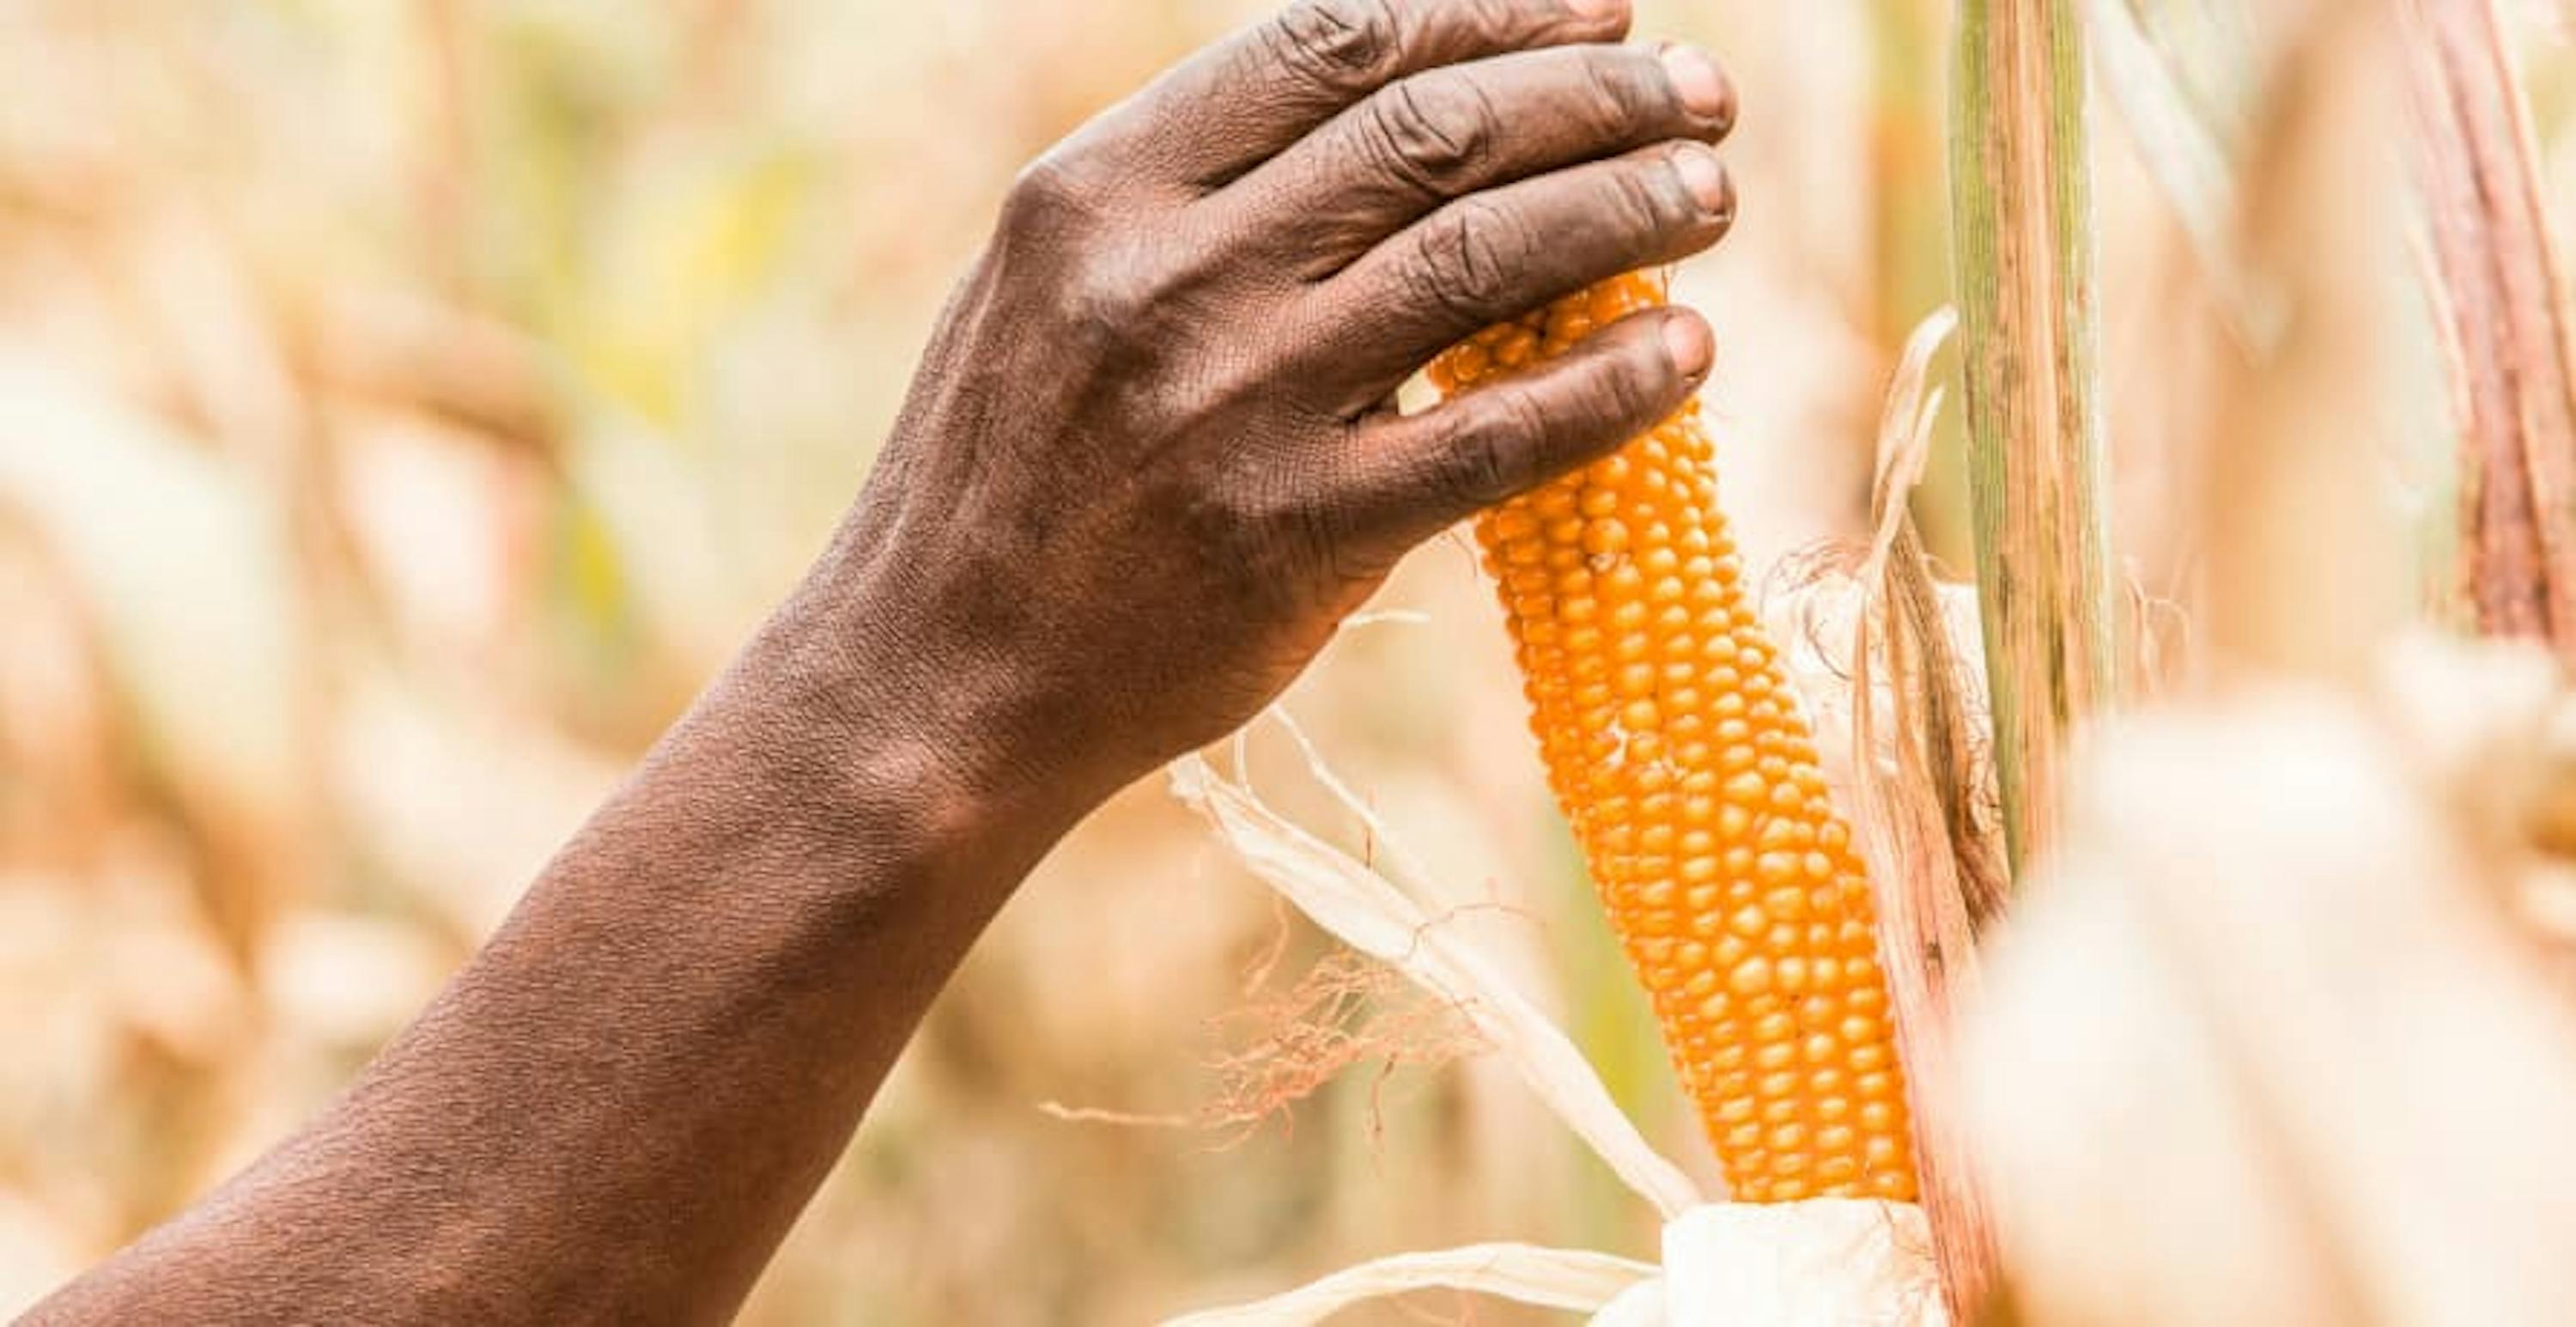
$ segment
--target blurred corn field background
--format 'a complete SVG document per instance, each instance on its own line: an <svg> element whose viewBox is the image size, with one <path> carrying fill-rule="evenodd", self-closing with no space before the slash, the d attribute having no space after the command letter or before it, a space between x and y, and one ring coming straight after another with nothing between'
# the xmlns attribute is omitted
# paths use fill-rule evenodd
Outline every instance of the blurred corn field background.
<svg viewBox="0 0 2576 1327"><path fill-rule="evenodd" d="M1023 161L1163 65L1267 8L1254 0L1131 0L1085 5L895 0L0 0L0 1047L0 1314L13 1310L185 1203L317 1108L463 959L541 863L798 574L861 479L938 305ZM1438 1045L1150 784L1117 799L1062 847L975 953L752 1301L749 1323L1114 1323L1265 1292L1391 1250L1506 1238L1652 1257L1656 1223L1506 1070ZM1677 282L1720 335L1709 407L1743 544L1757 572L1818 541L1866 538L1880 400L1910 331L1952 296L1945 156L1952 14L1945 0L1640 0L1639 33L1703 41L1730 65L1747 111L1729 151L1745 206L1734 238ZM1540 780L1498 616L1461 540L1417 555L1378 606L1398 617L1348 633L1285 706L1454 897L1454 917L1556 1014L1659 1148L1704 1175L1710 1163ZM2177 389L2215 372L2176 329L2239 316L2194 198L2159 106L2230 127L2254 114L2227 68L2140 110L2139 49L2105 43L2090 154L2100 272L2099 404L2118 442L2105 500L2119 534L2111 573L2157 605L2206 573L2176 478L2206 426ZM2576 53L2563 7L2505 5L2507 43L2529 87L2542 202L2576 216ZM2453 503L2438 350L2427 336L2391 368L2392 435L2422 446L2370 459L2433 541ZM1250 771L1284 810L1364 856L1372 833L1310 782L1290 733L1259 732ZM1945 421L1916 510L1936 558L1972 567L1963 446ZM2147 607L2129 625L2170 651L2141 686L2189 655L2189 633ZM1423 1294L1362 1321L1462 1320L1464 1301ZM1285 1062L1349 1067L1281 1110ZM1280 1029L1321 1021L1339 1034L1283 1049ZM2190 7L2099 0L2097 19ZM1479 1303L1475 1321L1543 1321Z"/></svg>

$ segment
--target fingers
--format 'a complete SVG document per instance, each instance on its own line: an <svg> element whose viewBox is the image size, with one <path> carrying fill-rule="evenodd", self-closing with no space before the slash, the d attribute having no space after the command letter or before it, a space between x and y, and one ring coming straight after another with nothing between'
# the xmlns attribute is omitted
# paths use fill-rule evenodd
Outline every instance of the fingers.
<svg viewBox="0 0 2576 1327"><path fill-rule="evenodd" d="M1686 143L1568 169L1454 202L1375 248L1340 274L1313 288L1316 326L1367 329L1366 337L1337 337L1306 352L1330 403L1355 411L1393 388L1434 354L1483 328L1622 272L1675 261L1715 243L1731 224L1735 205L1731 180L1714 152L1702 144Z"/></svg>
<svg viewBox="0 0 2576 1327"><path fill-rule="evenodd" d="M1109 114L1097 132L1151 162L1151 169L1171 182L1206 188L1226 183L1291 145L1340 112L1404 76L1453 63L1550 45L1617 40L1627 29L1629 0L1297 0L1275 16L1199 54Z"/></svg>
<svg viewBox="0 0 2576 1327"><path fill-rule="evenodd" d="M1707 324L1686 308L1639 313L1602 329L1564 354L1526 371L1498 379L1419 415L1364 424L1349 435L1352 457L1338 469L1343 490L1329 496L1365 555L1391 563L1401 552L1472 514L1609 453L1647 431L1680 407L1706 376L1714 355Z"/></svg>
<svg viewBox="0 0 2576 1327"><path fill-rule="evenodd" d="M1210 205L1240 210L1243 233L1269 232L1309 280L1338 270L1379 242L1450 200L1549 171L1674 139L1720 140L1733 124L1735 93L1712 59L1695 48L1675 46L1661 50L1597 44L1526 52L1425 72L1390 84L1232 185Z"/></svg>

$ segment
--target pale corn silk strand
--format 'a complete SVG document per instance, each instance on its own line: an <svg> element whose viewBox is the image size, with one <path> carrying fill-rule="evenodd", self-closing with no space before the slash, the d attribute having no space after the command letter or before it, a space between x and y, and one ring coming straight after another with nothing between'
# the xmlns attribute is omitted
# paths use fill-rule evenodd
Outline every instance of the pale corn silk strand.
<svg viewBox="0 0 2576 1327"><path fill-rule="evenodd" d="M1748 597L1741 561L1716 500L1713 449L1696 400L1615 454L1485 513L1475 528L1509 621L1551 787L1571 823L1615 931L1648 992L1680 1078L1696 1105L1736 1197L1757 1203L1825 1196L1914 1200L1917 1191L1903 1084L1876 947L1872 896L1846 820L1832 807L1811 732ZM1445 396L1562 353L1598 327L1666 301L1659 277L1632 272L1483 333L1441 356L1429 374Z"/></svg>

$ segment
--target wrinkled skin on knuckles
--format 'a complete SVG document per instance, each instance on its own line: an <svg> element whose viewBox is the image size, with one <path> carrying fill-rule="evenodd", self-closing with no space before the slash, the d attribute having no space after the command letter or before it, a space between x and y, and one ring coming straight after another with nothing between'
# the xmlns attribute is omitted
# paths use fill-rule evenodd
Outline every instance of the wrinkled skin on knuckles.
<svg viewBox="0 0 2576 1327"><path fill-rule="evenodd" d="M936 692L943 732L1024 771L1109 787L1237 726L1282 690L1410 547L1452 523L1606 451L1673 410L1706 370L1706 331L1686 312L1648 311L1538 373L1408 419L1388 408L1396 388L1434 354L1488 325L1620 271L1678 258L1718 240L1732 219L1732 192L1708 147L1732 125L1732 95L1704 56L1619 43L1625 15L1589 15L1554 0L1307 0L1176 70L1028 166L1010 190L988 243L941 316L886 453L833 545L848 590L938 673L914 676L904 660L874 660L887 685Z"/></svg>

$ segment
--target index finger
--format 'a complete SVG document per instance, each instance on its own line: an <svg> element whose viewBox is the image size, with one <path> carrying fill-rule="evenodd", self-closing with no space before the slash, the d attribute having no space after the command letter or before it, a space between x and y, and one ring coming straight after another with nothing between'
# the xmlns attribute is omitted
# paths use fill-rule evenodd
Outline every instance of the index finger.
<svg viewBox="0 0 2576 1327"><path fill-rule="evenodd" d="M1290 146L1343 111L1400 77L1443 66L1538 47L1618 40L1629 26L1629 0L1298 0L1284 10L1189 59L1109 113L1096 129L1105 139L1130 147L1167 181L1204 190L1219 187Z"/></svg>

